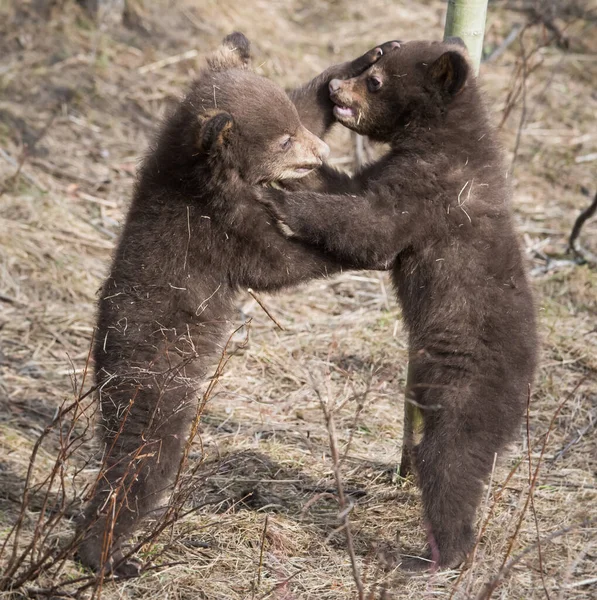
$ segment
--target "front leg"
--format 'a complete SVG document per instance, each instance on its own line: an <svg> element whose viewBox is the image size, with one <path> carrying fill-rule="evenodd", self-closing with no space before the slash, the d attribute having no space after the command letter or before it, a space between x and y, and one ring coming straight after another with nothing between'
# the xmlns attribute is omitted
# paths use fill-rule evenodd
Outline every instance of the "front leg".
<svg viewBox="0 0 597 600"><path fill-rule="evenodd" d="M334 122L333 109L333 104L329 96L329 82L333 79L347 79L356 77L372 66L384 54L400 46L398 41L391 41L382 44L372 49L357 59L336 65L330 67L306 84L294 90L290 91L288 95L295 105L299 114L300 119L306 128L320 138L324 136Z"/></svg>
<svg viewBox="0 0 597 600"><path fill-rule="evenodd" d="M388 269L400 251L408 246L412 238L413 210L401 210L394 198L372 193L357 195L331 195L305 191L293 192L270 189L262 191L261 201L276 218L283 233L287 236L318 247L336 258L364 269Z"/></svg>

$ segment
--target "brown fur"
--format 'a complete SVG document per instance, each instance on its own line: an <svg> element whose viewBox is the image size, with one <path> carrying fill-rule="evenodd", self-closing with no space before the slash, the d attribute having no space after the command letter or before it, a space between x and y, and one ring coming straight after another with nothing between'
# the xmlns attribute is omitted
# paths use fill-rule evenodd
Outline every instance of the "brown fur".
<svg viewBox="0 0 597 600"><path fill-rule="evenodd" d="M145 159L110 272L101 292L95 344L93 351L101 411L100 434L105 447L105 468L77 532L84 538L77 553L81 562L95 569L103 568L122 574L135 573L136 564L124 560L122 547L144 516L157 509L171 490L197 404L198 386L221 351L235 312L236 293L243 288L272 291L315 277L323 277L352 263L326 257L322 251L285 238L274 227L253 186L301 177L320 164L329 149L301 124L296 108L282 90L248 70L250 44L241 33L226 37L223 46L208 58L207 66L173 114L165 121L154 148ZM374 63L382 52L374 50L356 61L341 65L294 94L297 101L312 94L315 98L305 104L315 107L331 76L355 76Z"/></svg>
<svg viewBox="0 0 597 600"><path fill-rule="evenodd" d="M472 547L474 516L496 454L517 434L535 367L537 347L534 304L512 220L506 167L469 64L459 45L412 41L385 55L365 73L351 80L330 82L336 118L355 131L392 146L387 155L352 178L342 178L342 195L336 192L338 184L327 167L310 180L319 191L264 191L263 200L296 238L364 268L385 262L392 266L392 275L409 335L410 357L409 392L424 414L423 441L411 450L422 493L425 517L430 528L430 556L443 567L459 565Z"/></svg>

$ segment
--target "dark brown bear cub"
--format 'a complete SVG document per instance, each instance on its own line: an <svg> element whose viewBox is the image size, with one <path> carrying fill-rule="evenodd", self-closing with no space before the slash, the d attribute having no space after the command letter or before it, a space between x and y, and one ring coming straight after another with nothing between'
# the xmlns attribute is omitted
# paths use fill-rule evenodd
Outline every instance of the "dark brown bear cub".
<svg viewBox="0 0 597 600"><path fill-rule="evenodd" d="M283 90L248 70L249 44L243 34L232 34L208 60L208 66L163 127L154 150L145 159L109 275L102 289L93 355L101 410L100 431L105 448L104 469L77 533L82 537L78 557L87 566L128 574L136 572L135 562L125 560L123 546L142 518L157 509L170 492L178 471L190 426L196 414L198 386L221 351L235 313L235 296L241 288L272 290L331 273L351 264L326 257L320 250L282 237L252 186L301 177L317 167L328 152L327 146L301 124L297 110ZM292 96L309 107L320 106L332 76L355 76L375 62L383 50L376 48L359 59L331 69ZM331 115L315 119L323 129L332 121Z"/></svg>
<svg viewBox="0 0 597 600"><path fill-rule="evenodd" d="M459 565L473 546L475 513L481 498L483 484L491 470L495 455L517 434L535 368L537 342L534 303L512 221L507 171L475 80L462 47L452 43L410 42L386 54L366 72L356 78L329 82L335 117L349 129L391 145L389 153L347 182L342 195L267 190L262 198L282 223L287 234L364 268L386 261L393 264L392 274L408 332L410 350L409 399L423 410L423 440L410 452L422 491L425 517L430 529L430 558L442 568Z"/></svg>

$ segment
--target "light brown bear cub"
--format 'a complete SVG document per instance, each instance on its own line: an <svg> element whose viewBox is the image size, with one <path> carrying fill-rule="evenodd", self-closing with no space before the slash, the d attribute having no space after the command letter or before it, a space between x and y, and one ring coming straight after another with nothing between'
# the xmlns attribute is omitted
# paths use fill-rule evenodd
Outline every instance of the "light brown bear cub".
<svg viewBox="0 0 597 600"><path fill-rule="evenodd" d="M164 123L155 146L141 167L135 192L108 277L101 292L95 342L93 352L101 411L99 430L105 450L104 468L77 533L82 539L78 553L80 561L93 568L111 570L119 574L134 574L139 566L127 558L124 545L146 515L157 509L171 492L198 403L198 387L220 353L234 317L237 292L246 287L271 291L353 266L350 262L327 258L322 251L282 237L259 200L259 187L270 182L302 177L321 164L329 148L302 124L294 104L280 88L249 70L249 41L240 33L227 37L178 107ZM294 99L313 109L305 115L313 128L324 131L334 120L330 110L313 110L331 104L326 91L331 78L356 76L376 61L383 52L379 47L350 63L333 67L293 94Z"/></svg>

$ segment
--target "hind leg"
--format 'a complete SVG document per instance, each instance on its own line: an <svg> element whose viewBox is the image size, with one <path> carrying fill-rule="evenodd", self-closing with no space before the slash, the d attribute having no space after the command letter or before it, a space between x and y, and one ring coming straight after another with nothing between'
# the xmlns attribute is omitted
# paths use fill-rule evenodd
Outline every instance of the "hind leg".
<svg viewBox="0 0 597 600"><path fill-rule="evenodd" d="M414 461L421 490L429 543L427 558L432 561L432 567L453 568L462 563L474 545L474 524L476 512L481 500L484 482L491 472L494 455L501 447L500 436L471 426L459 415L449 415L446 410L427 420L423 440L414 450ZM428 568L430 563L421 561L419 567ZM406 568L418 567L411 562Z"/></svg>
<svg viewBox="0 0 597 600"><path fill-rule="evenodd" d="M82 538L77 552L78 558L82 563L97 571L102 570L120 575L130 576L138 572L140 566L133 560L124 560L124 546L143 518L156 509L171 490L183 453L190 424L194 415L194 403L175 400L173 392L164 393L156 410L148 410L149 398L155 387L149 386L143 390L136 390L135 402L129 412L122 411L122 421L118 423L106 423L107 431L118 431L117 435L105 435L106 448L111 450L105 461L105 467L78 530L78 536ZM108 398L112 406L119 406L117 396L121 401L120 406L128 406L128 398L124 404L122 390L112 394L108 390L103 392L102 405Z"/></svg>

